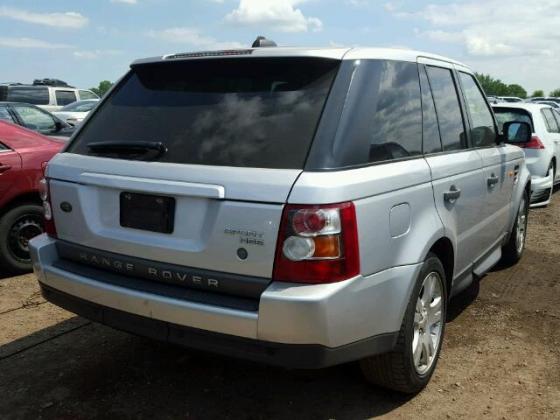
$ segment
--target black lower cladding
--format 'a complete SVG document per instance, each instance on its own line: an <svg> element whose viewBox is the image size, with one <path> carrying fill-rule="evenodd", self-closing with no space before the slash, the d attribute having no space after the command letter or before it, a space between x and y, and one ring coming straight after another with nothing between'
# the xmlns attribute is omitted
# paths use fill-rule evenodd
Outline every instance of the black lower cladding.
<svg viewBox="0 0 560 420"><path fill-rule="evenodd" d="M271 280L266 278L255 277L194 268L129 256L92 248L64 241L58 240L56 245L59 258L124 276L148 280L193 289L201 290L235 296L258 299L269 284Z"/></svg>
<svg viewBox="0 0 560 420"><path fill-rule="evenodd" d="M384 334L339 347L331 348L320 345L302 344L283 344L250 339L177 325L136 315L99 305L65 293L45 285L41 284L42 293L45 299L59 306L83 317L123 331L191 348L274 365L292 368L315 369L349 362L373 355L392 351L396 342L398 333Z"/></svg>

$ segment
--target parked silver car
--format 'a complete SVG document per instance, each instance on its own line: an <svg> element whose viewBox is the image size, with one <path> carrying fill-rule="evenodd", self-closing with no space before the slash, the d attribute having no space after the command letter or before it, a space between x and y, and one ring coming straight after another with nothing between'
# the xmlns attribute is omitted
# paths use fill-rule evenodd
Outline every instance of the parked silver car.
<svg viewBox="0 0 560 420"><path fill-rule="evenodd" d="M59 111L52 112L53 114L70 125L75 126L81 123L86 117L92 109L96 106L100 99L88 99L90 100L77 101L72 103L65 106Z"/></svg>
<svg viewBox="0 0 560 420"><path fill-rule="evenodd" d="M412 51L368 48L340 49L253 48L242 50L179 54L139 60L79 128L70 145L49 163L44 193L47 233L30 241L33 264L46 299L85 317L127 331L196 348L284 366L316 368L358 360L369 381L403 392L417 392L425 386L434 371L441 348L448 300L502 259L514 264L521 256L525 242L530 178L521 148L505 144L503 140L530 141L530 127L525 122L508 122L499 136L494 116L471 70L454 60Z"/></svg>

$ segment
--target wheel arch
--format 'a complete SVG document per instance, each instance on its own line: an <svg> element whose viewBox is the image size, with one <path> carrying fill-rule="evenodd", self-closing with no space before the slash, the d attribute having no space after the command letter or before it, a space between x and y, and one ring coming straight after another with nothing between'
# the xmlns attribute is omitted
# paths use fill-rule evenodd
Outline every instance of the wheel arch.
<svg viewBox="0 0 560 420"><path fill-rule="evenodd" d="M29 191L22 194L18 195L14 197L3 206L0 210L0 217L10 210L21 205L28 204L32 204L43 205L38 191Z"/></svg>
<svg viewBox="0 0 560 420"><path fill-rule="evenodd" d="M430 253L436 255L443 265L446 277L446 283L448 296L452 295L451 294L451 289L453 280L455 260L455 252L453 244L451 240L447 236L442 236L433 243L430 248L426 256Z"/></svg>

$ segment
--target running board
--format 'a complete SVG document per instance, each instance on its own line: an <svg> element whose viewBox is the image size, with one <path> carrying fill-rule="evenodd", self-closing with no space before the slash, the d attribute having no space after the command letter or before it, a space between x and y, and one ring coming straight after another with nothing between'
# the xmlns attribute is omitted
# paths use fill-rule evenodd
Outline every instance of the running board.
<svg viewBox="0 0 560 420"><path fill-rule="evenodd" d="M493 252L491 253L473 268L473 274L479 277L483 276L486 273L495 265L498 263L502 256L501 247L497 246Z"/></svg>

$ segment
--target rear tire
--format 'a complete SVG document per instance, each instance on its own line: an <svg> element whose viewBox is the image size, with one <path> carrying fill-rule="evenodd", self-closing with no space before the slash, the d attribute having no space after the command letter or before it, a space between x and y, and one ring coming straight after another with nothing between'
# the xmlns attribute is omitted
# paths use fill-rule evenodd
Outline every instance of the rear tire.
<svg viewBox="0 0 560 420"><path fill-rule="evenodd" d="M502 262L512 265L518 262L521 258L525 248L527 227L529 204L528 196L526 191L524 191L520 203L513 228L512 229L508 242L502 247Z"/></svg>
<svg viewBox="0 0 560 420"><path fill-rule="evenodd" d="M28 249L28 240L37 235L43 232L44 227L42 206L30 203L17 206L9 210L0 217L0 271L12 274L18 274L31 271L32 267Z"/></svg>
<svg viewBox="0 0 560 420"><path fill-rule="evenodd" d="M447 304L447 293L445 272L442 263L435 255L430 253L425 261L418 277L402 323L395 348L392 352L363 359L360 363L363 374L370 383L404 393L411 394L421 391L428 383L436 367L442 345L445 327ZM432 287L426 283L429 278L433 279ZM436 294L429 292L430 288L438 290ZM437 320L437 308L439 308L439 326ZM424 307L421 301L426 301Z"/></svg>

